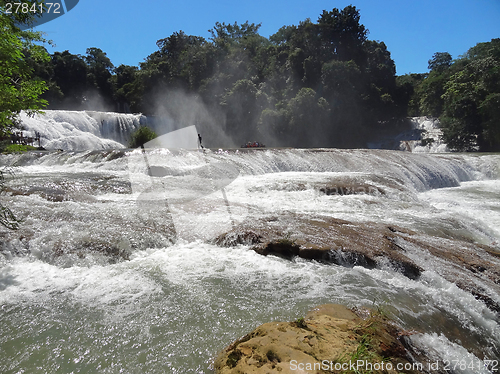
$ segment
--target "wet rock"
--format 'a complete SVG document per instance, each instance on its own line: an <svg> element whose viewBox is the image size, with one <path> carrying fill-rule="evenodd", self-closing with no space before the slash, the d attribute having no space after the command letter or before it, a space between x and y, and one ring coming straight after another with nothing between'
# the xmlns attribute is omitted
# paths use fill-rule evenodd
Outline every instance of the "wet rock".
<svg viewBox="0 0 500 374"><path fill-rule="evenodd" d="M289 239L278 239L269 241L263 244L252 247L252 249L258 253L263 255L267 255L271 254L281 256L287 258L291 258L300 254L300 246L293 241Z"/></svg>
<svg viewBox="0 0 500 374"><path fill-rule="evenodd" d="M411 347L406 348L400 338L406 333L382 315L365 311L366 319L341 305L327 304L318 307L309 312L306 317L292 322L274 322L263 324L250 333L233 343L220 353L215 362L215 369L217 374L248 373L284 373L307 372L322 373L339 372L343 370L335 370L335 365L340 367L359 360L365 363L380 364L384 362L386 367L390 366L396 369L396 365L411 365ZM417 373L418 371L406 370L405 373ZM387 370L386 373L396 373L397 370Z"/></svg>
<svg viewBox="0 0 500 374"><path fill-rule="evenodd" d="M246 245L251 245L261 243L263 237L259 234L250 230L242 232L237 231L228 233L221 235L214 240L214 244L221 246L227 247L234 246L241 244Z"/></svg>
<svg viewBox="0 0 500 374"><path fill-rule="evenodd" d="M29 196L34 194L39 196L49 201L54 202L61 202L67 200L66 195L66 191L59 189L54 188L38 187L32 187L26 191L22 191L15 189L10 188L6 188L5 191L11 194L11 196Z"/></svg>
<svg viewBox="0 0 500 374"><path fill-rule="evenodd" d="M500 315L500 306L497 300L500 289L500 254L496 248L457 239L430 236L392 225L386 225L374 222L354 222L322 216L307 217L297 214L290 213L280 216L275 215L269 219L264 218L246 225L239 226L230 232L220 236L215 243L219 245L229 245L242 244L249 245L251 249L262 255L276 255L286 258L298 257L347 267L360 266L370 269L378 268L396 271L411 279L418 279L422 272L426 270L434 271L448 281L454 283L460 288L472 294L478 300L484 302L487 307ZM440 266L434 266L437 260Z"/></svg>
<svg viewBox="0 0 500 374"><path fill-rule="evenodd" d="M393 237L397 236L394 228L372 223L358 224L338 219L328 218L317 220L309 219L305 220L295 216L293 240L289 233L285 235L281 230L280 220L267 221L260 225L268 227L260 229L255 228L249 229L241 227L220 236L216 239L215 244L226 246L241 244L251 245L251 249L262 255L276 255L288 258L296 256L308 259L350 267L361 266L372 269L381 265L388 266L412 279L418 278L422 269L404 254L405 250L396 244ZM401 233L407 233L407 230L399 229ZM272 227L273 223L277 226L276 231Z"/></svg>
<svg viewBox="0 0 500 374"><path fill-rule="evenodd" d="M340 196L349 195L356 195L361 194L378 195L385 194L385 191L382 189L373 185L361 183L351 184L340 184L337 183L329 185L318 187L319 192L326 195L342 195Z"/></svg>

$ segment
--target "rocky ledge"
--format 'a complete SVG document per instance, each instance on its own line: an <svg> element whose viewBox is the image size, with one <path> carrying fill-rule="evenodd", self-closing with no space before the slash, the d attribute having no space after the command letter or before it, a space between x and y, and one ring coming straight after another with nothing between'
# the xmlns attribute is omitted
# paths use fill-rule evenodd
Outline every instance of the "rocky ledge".
<svg viewBox="0 0 500 374"><path fill-rule="evenodd" d="M251 249L262 255L276 255L288 258L299 257L348 267L359 266L394 270L411 279L416 279L426 270L434 271L450 282L454 283L460 288L470 293L487 305L489 309L500 315L500 306L497 300L500 293L500 251L494 247L470 242L466 238L448 237L435 237L396 226L370 222L355 222L319 216L313 218L290 214L286 216L276 216L236 227L231 231L216 238L215 243L220 246L249 245Z"/></svg>
<svg viewBox="0 0 500 374"><path fill-rule="evenodd" d="M367 373L372 372L397 373L401 372L410 373L430 372L427 364L416 362L416 358L421 356L412 349L407 337L409 333L399 328L380 313L363 310L351 310L341 305L333 304L326 304L313 309L305 317L293 322L274 322L263 324L250 333L233 343L219 354L214 365L217 374L255 373L316 373L351 372Z"/></svg>

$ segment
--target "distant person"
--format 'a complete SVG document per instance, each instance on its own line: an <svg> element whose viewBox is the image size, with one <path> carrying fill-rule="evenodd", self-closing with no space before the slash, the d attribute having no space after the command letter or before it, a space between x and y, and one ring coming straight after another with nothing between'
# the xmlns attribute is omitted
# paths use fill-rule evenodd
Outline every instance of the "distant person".
<svg viewBox="0 0 500 374"><path fill-rule="evenodd" d="M203 149L204 148L202 144L202 138L200 134L198 132L198 137L199 147Z"/></svg>

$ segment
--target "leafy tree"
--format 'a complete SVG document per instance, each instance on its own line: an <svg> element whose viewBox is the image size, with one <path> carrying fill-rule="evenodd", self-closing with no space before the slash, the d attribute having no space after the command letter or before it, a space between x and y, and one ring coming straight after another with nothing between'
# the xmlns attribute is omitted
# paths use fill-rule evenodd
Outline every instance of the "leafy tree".
<svg viewBox="0 0 500 374"><path fill-rule="evenodd" d="M318 20L319 31L321 36L323 50L328 51L331 57L343 61L354 60L359 66L363 61L363 44L367 39L368 30L360 22L360 15L355 6L350 5L341 10L334 8L331 12L324 11Z"/></svg>
<svg viewBox="0 0 500 374"><path fill-rule="evenodd" d="M484 58L491 57L498 61L500 58L500 38L495 38L489 42L479 43L475 46L469 49L464 56L465 59L471 61L478 59L482 59Z"/></svg>
<svg viewBox="0 0 500 374"><path fill-rule="evenodd" d="M132 134L129 143L129 147L131 148L135 148L144 146L144 144L151 140L152 140L157 137L157 135L154 131L149 128L145 126L142 126Z"/></svg>
<svg viewBox="0 0 500 374"><path fill-rule="evenodd" d="M261 111L258 107L258 90L255 84L249 80L244 79L236 82L231 89L223 98L222 106L227 108L227 124L226 128L230 130L237 142L243 143L256 134L258 116Z"/></svg>
<svg viewBox="0 0 500 374"><path fill-rule="evenodd" d="M199 87L200 81L203 77L206 61L200 51L206 44L206 40L201 37L187 35L182 31L173 33L170 37L157 41L157 45L160 49L157 59L160 70L163 74L162 79L170 85L180 83L186 87L195 88Z"/></svg>
<svg viewBox="0 0 500 374"><path fill-rule="evenodd" d="M114 99L118 103L118 107L124 111L128 111L127 108L133 112L140 112L143 92L143 87L139 78L139 67L124 65L123 64L115 69L115 74L112 78L113 85Z"/></svg>
<svg viewBox="0 0 500 374"><path fill-rule="evenodd" d="M158 50L149 56L144 63L140 63L140 71L136 77L141 83L136 85L135 90L141 89L144 93L142 100L142 111L149 112L154 112L157 102L157 97L162 97L167 90L180 89L192 92L202 92L209 83L215 73L216 57L215 47L201 37L187 35L182 31L174 33L169 37L157 41Z"/></svg>
<svg viewBox="0 0 500 374"><path fill-rule="evenodd" d="M428 62L428 69L432 71L438 72L442 72L447 69L451 66L452 58L452 56L447 52L436 52L433 56Z"/></svg>
<svg viewBox="0 0 500 374"><path fill-rule="evenodd" d="M332 61L322 66L322 76L323 94L330 104L332 110L338 121L342 116L344 120L351 116L353 111L357 111L357 107L361 101L360 93L362 78L362 74L358 66L352 61Z"/></svg>
<svg viewBox="0 0 500 374"><path fill-rule="evenodd" d="M442 114L444 102L443 97L445 90L445 85L448 81L448 77L446 74L442 74L436 71L432 71L428 76L419 86L417 90L417 94L419 103L419 111L424 115L438 117Z"/></svg>
<svg viewBox="0 0 500 374"><path fill-rule="evenodd" d="M226 50L231 46L237 43L241 43L250 38L254 37L258 32L258 30L261 26L261 24L249 24L247 21L239 26L236 21L234 24L229 24L217 22L215 26L210 30L211 36L210 40L214 43L215 47L219 49Z"/></svg>
<svg viewBox="0 0 500 374"><path fill-rule="evenodd" d="M269 37L270 42L277 46L284 45L285 45L290 42L291 39L297 27L293 26L283 26L274 34Z"/></svg>
<svg viewBox="0 0 500 374"><path fill-rule="evenodd" d="M396 98L401 115L402 116L408 115L409 116L421 116L420 112L419 99L416 94L416 90L428 74L414 74L408 74L396 77Z"/></svg>
<svg viewBox="0 0 500 374"><path fill-rule="evenodd" d="M106 54L101 49L93 47L86 50L86 55L84 59L87 65L87 89L85 94L87 100L87 96L98 94L97 96L107 108L112 107L113 101L113 90L111 77L114 72L114 66ZM91 92L95 89L95 93Z"/></svg>
<svg viewBox="0 0 500 374"><path fill-rule="evenodd" d="M90 47L85 57L72 55L66 52L52 56L52 67L40 69L43 76L50 76L54 95L50 102L57 101L57 87L65 101L80 105L84 102L89 89L93 89L109 101L113 100L123 110L130 109L148 114L154 113L159 104L172 114L168 104L158 102L158 98L168 98L171 93L181 91L202 100L212 117L221 119L230 135L239 143L268 134L279 136L282 145L315 146L365 146L363 134L376 134L379 128L389 128L406 114L407 105L404 101L414 90L415 85L402 88L396 85L395 66L386 45L382 42L367 40L368 31L360 21L360 13L356 7L350 6L323 12L315 23L308 18L297 25L284 26L268 39L259 34L260 24L248 23L217 23L210 31L209 40L180 31L157 41L158 50L149 55L139 68L122 65L115 69L102 50Z"/></svg>
<svg viewBox="0 0 500 374"><path fill-rule="evenodd" d="M316 92L310 88L302 88L297 94L289 103L287 110L289 118L289 122L287 131L284 135L290 145L301 146L303 145L316 147L319 146L327 146L324 138L318 135L326 133L326 123L329 109L327 101L323 98L318 98Z"/></svg>
<svg viewBox="0 0 500 374"><path fill-rule="evenodd" d="M496 151L500 150L500 92L488 94L479 106L479 110L483 121L483 129L481 141L482 150L489 150Z"/></svg>
<svg viewBox="0 0 500 374"><path fill-rule="evenodd" d="M469 50L458 66L458 71L451 75L445 85L443 114L441 118L443 126L443 135L444 139L452 149L463 151L477 150L486 151L500 151L500 127L498 106L500 94L500 39L494 39L488 43L480 43Z"/></svg>
<svg viewBox="0 0 500 374"><path fill-rule="evenodd" d="M55 109L79 109L83 104L88 87L87 78L88 80L88 68L84 58L81 56L72 54L68 51L56 52L51 56L52 74L51 81L59 88L62 95L50 101L51 106Z"/></svg>
<svg viewBox="0 0 500 374"><path fill-rule="evenodd" d="M500 151L500 115L498 108L500 93L500 39L493 39L489 42L479 43L470 49L459 59L452 61L451 55L446 52L436 52L429 61L430 74L399 78L398 89L403 89L407 92L414 91L409 101L409 114L414 115L428 115L440 118L443 134L443 139L451 149L459 151Z"/></svg>
<svg viewBox="0 0 500 374"><path fill-rule="evenodd" d="M49 57L44 48L37 43L45 41L40 33L29 31L22 31L16 26L16 22L30 23L29 14L14 14L8 15L4 13L6 1L0 1L0 28L2 36L0 40L0 132L5 133L17 124L18 115L24 109L31 115L46 106L47 102L40 97L47 88L46 83L33 77L33 69L26 59L27 53L33 61L47 61Z"/></svg>

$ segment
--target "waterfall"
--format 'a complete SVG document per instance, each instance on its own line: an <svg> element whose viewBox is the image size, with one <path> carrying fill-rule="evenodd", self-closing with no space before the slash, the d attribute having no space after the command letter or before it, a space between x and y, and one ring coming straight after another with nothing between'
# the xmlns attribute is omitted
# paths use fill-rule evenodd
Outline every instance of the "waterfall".
<svg viewBox="0 0 500 374"><path fill-rule="evenodd" d="M408 140L408 143L411 148L412 152L421 153L439 153L448 152L447 145L441 140L442 132L439 120L431 117L413 117L411 121L413 131L418 135L417 139Z"/></svg>
<svg viewBox="0 0 500 374"><path fill-rule="evenodd" d="M447 145L441 140L442 132L439 119L431 117L410 117L408 120L409 127L397 135L385 136L373 142L368 143L368 148L375 149L388 149L405 151L417 153L442 153L449 152Z"/></svg>
<svg viewBox="0 0 500 374"><path fill-rule="evenodd" d="M129 114L85 111L46 110L43 114L37 114L32 117L25 112L20 114L23 132L26 136L34 136L36 132L41 133L41 146L48 150L59 149L71 151L94 150L113 149L126 147L130 134L146 122L146 117L140 114Z"/></svg>

